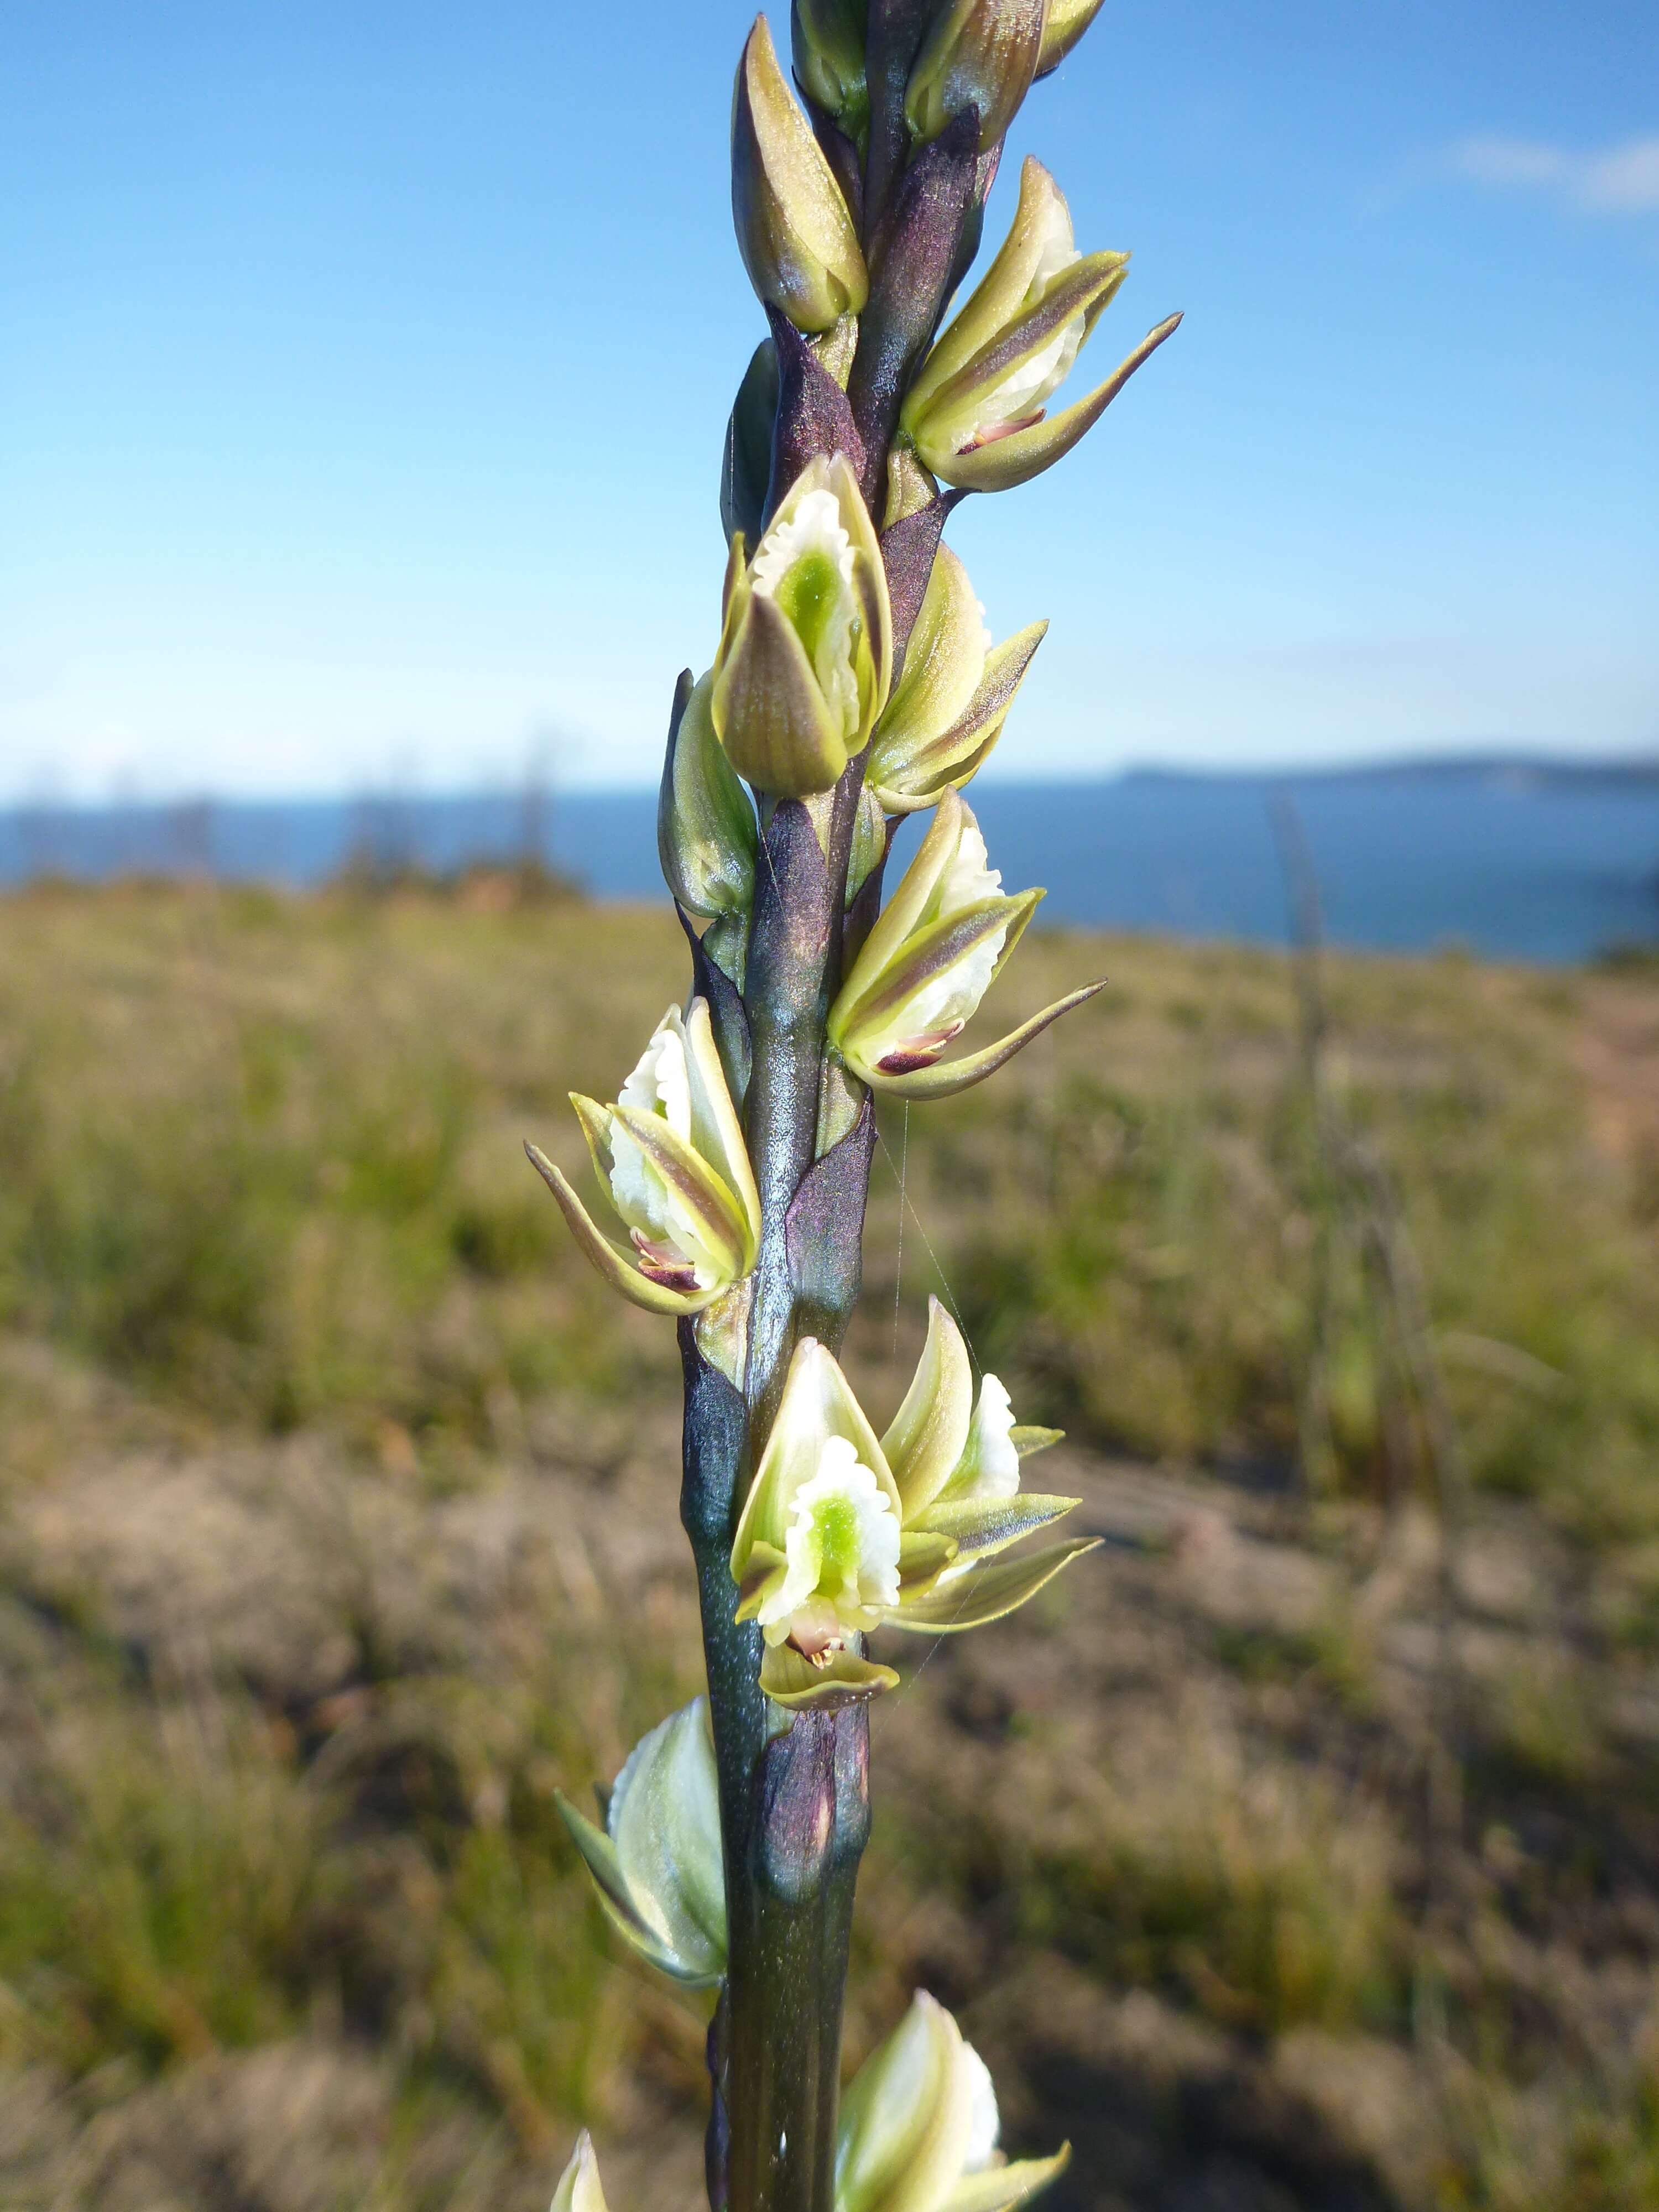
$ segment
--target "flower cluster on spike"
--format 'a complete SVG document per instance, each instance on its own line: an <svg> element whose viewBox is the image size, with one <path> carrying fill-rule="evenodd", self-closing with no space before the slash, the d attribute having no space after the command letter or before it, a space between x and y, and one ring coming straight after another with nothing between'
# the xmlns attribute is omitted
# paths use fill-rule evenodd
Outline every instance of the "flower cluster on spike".
<svg viewBox="0 0 1659 2212"><path fill-rule="evenodd" d="M1073 1510L1076 1498L1020 1492L1019 1459L1060 1440L1058 1431L1015 1427L1006 1389L988 1373L975 1395L967 1347L956 1324L933 1299L924 1352L908 1394L886 1432L878 1440L833 1355L811 1337L798 1344L773 1427L735 1534L730 1566L740 1598L738 1617L758 1621L766 1640L760 1684L782 1708L833 1707L896 1686L895 1672L860 1655L860 1637L883 1626L929 1634L961 1631L994 1620L1017 1607L1097 1540L1080 1539L998 1559L1010 1546Z"/></svg>
<svg viewBox="0 0 1659 2212"><path fill-rule="evenodd" d="M731 106L732 204L739 253L767 321L732 406L719 477L727 568L701 675L682 674L671 716L658 814L659 857L691 952L691 988L664 1013L611 1104L570 1094L602 1202L597 1219L563 1164L528 1146L587 1260L622 1297L677 1323L686 1391L679 1506L696 1566L708 1690L645 1735L592 1818L559 1801L608 1923L641 1961L690 1990L714 1989L708 2187L720 2212L1006 2212L1052 2179L1066 2158L1006 2163L989 2075L947 2012L923 1993L839 2097L839 2028L854 1875L868 1825L868 1711L901 1685L890 1634L933 1637L995 1623L1042 1589L1093 1540L1043 1536L1078 1501L1023 1487L1023 1462L1060 1433L1025 1425L937 1299L910 1387L878 1433L838 1356L859 1290L863 1218L878 1106L943 1098L984 1079L1102 986L1086 982L988 1042L970 1029L1044 894L1005 888L964 792L1000 740L1047 626L1032 621L997 641L945 524L964 496L1009 491L1070 455L1180 319L1159 322L1104 380L1066 404L1061 391L1128 274L1126 252L1079 248L1065 195L1040 161L1024 161L1006 237L973 275L1006 131L1030 91L1073 53L1103 0L792 0L789 82L764 16L744 44ZM605 2212L592 2146L584 2135L558 2187L554 2212ZM887 882L892 836L910 814L931 815L896 882Z"/></svg>

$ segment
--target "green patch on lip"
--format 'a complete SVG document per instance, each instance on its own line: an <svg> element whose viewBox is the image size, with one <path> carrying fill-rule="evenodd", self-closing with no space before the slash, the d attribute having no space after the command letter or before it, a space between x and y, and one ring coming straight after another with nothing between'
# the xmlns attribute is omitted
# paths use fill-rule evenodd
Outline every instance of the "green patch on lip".
<svg viewBox="0 0 1659 2212"><path fill-rule="evenodd" d="M834 558L823 548L813 548L803 553L781 577L775 595L777 605L796 630L809 655L816 664L818 650L846 589Z"/></svg>

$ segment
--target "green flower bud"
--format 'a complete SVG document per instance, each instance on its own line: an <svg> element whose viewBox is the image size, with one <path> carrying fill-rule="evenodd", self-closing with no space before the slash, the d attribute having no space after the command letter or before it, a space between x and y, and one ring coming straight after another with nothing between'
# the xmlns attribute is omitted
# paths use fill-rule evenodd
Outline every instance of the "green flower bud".
<svg viewBox="0 0 1659 2212"><path fill-rule="evenodd" d="M708 705L713 684L712 671L691 689L671 731L659 794L658 821L659 853L665 877L677 901L688 913L719 922L741 921L752 907L758 832L752 805L715 734ZM740 951L744 937L741 927L725 927L720 937L722 948L730 940ZM740 964L733 980L742 981Z"/></svg>
<svg viewBox="0 0 1659 2212"><path fill-rule="evenodd" d="M829 1042L857 1076L877 1089L913 1097L942 1097L968 1087L994 1071L1054 1020L1103 988L1097 982L1067 995L990 1047L943 1066L940 1057L969 1021L1044 895L1040 889L1010 897L988 864L985 845L974 817L953 788L945 788L928 833L860 951L830 1014Z"/></svg>
<svg viewBox="0 0 1659 2212"><path fill-rule="evenodd" d="M638 1954L659 1970L689 1986L710 1986L723 1978L726 1958L726 1920L718 1785L708 1699L701 1696L646 1735L630 1755L610 1794L602 1830L558 1796L560 1812L598 1887L606 1915Z"/></svg>
<svg viewBox="0 0 1659 2212"><path fill-rule="evenodd" d="M866 71L867 0L792 0L792 51L795 76L805 94L854 143L861 143L868 129L869 98Z"/></svg>
<svg viewBox="0 0 1659 2212"><path fill-rule="evenodd" d="M1052 73L1076 46L1099 13L1104 0L1048 0L1036 76L1040 79Z"/></svg>
<svg viewBox="0 0 1659 2212"><path fill-rule="evenodd" d="M1008 2212L1058 2176L1068 2161L1069 2145L1050 2159L1009 2163L997 2148L1000 2118L989 2073L949 2013L925 1991L918 1991L901 2024L861 2066L842 2101L836 2148L834 2212Z"/></svg>
<svg viewBox="0 0 1659 2212"><path fill-rule="evenodd" d="M715 1047L707 1001L696 997L685 1013L670 1006L615 1105L605 1106L579 1094L571 1095L599 1180L631 1237L631 1259L601 1234L565 1176L532 1145L526 1150L550 1188L583 1251L613 1288L649 1310L678 1316L699 1313L746 1278L756 1265L761 1224L759 1200L741 1129Z"/></svg>
<svg viewBox="0 0 1659 2212"><path fill-rule="evenodd" d="M1040 163L1028 158L1023 167L1018 205L1009 235L980 285L928 355L901 410L901 427L927 470L959 489L1009 489L1053 465L1082 437L1136 369L1177 325L1179 316L1158 326L1102 386L1049 421L1045 404L1066 376L1098 319L1125 279L1128 255L1115 252L1081 256L1075 246L1069 210L1054 179Z"/></svg>
<svg viewBox="0 0 1659 2212"><path fill-rule="evenodd" d="M962 787L975 774L997 743L1012 703L1048 625L1034 624L994 647L964 568L953 551L940 545L908 646L903 669L872 739L866 783L887 813L902 814L935 805L946 787Z"/></svg>
<svg viewBox="0 0 1659 2212"><path fill-rule="evenodd" d="M607 2212L596 2158L588 2132L584 2129L579 2135L570 2159L560 2179L552 2199L550 2212Z"/></svg>
<svg viewBox="0 0 1659 2212"><path fill-rule="evenodd" d="M936 137L953 118L971 106L979 111L981 152L987 151L1002 138L1032 82L1042 41L1044 0L945 0L918 56L907 86L905 110L914 137L923 143Z"/></svg>
<svg viewBox="0 0 1659 2212"><path fill-rule="evenodd" d="M785 799L830 789L867 738L886 702L892 669L891 619L885 574L874 528L844 455L813 460L790 488L750 562L741 533L732 541L723 624L709 702L714 727L732 765L757 788Z"/></svg>
<svg viewBox="0 0 1659 2212"><path fill-rule="evenodd" d="M869 289L865 264L851 216L824 155L783 78L764 15L757 17L744 48L737 75L732 112L732 204L738 246L757 296L776 306L802 331L819 332L863 307Z"/></svg>

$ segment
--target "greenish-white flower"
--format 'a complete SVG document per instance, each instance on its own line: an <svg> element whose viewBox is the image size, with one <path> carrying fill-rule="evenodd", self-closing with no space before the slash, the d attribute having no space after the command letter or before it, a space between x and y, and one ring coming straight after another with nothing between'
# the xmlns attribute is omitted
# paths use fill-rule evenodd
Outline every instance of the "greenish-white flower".
<svg viewBox="0 0 1659 2212"><path fill-rule="evenodd" d="M570 2159L560 2179L551 2201L550 2212L608 2212L600 2181L598 2163L588 2132L584 2129L579 2135Z"/></svg>
<svg viewBox="0 0 1659 2212"><path fill-rule="evenodd" d="M724 1975L726 1956L726 1919L718 1788L708 1700L702 1695L646 1735L630 1754L609 1796L602 1829L559 1796L560 1811L595 1881L606 1915L640 1955L672 1978L692 1986L711 1986Z"/></svg>
<svg viewBox="0 0 1659 2212"><path fill-rule="evenodd" d="M925 1351L907 1395L887 1433L878 1439L832 1355L812 1338L798 1345L767 1445L740 1517L730 1565L741 1596L737 1618L759 1623L766 1643L760 1683L783 1706L832 1705L880 1693L898 1678L863 1654L862 1638L884 1626L935 1633L983 1626L1019 1606L1096 1540L1078 1540L1002 1559L1006 1549L1073 1508L1076 1499L1019 1492L1019 1459L1055 1441L1058 1432L1014 1426L1006 1389L988 1376L976 1398L966 1346L956 1325L934 1300Z"/></svg>
<svg viewBox="0 0 1659 2212"><path fill-rule="evenodd" d="M1093 983L1051 1005L994 1044L948 1063L941 1057L963 1030L1021 935L1044 893L1038 889L1012 896L1004 893L974 817L954 788L946 786L927 836L855 959L829 1017L830 1044L856 1076L877 1088L914 1097L939 1097L966 1088L992 1073L1054 1019L1103 987Z"/></svg>
<svg viewBox="0 0 1659 2212"><path fill-rule="evenodd" d="M709 708L714 729L733 767L757 789L784 799L830 790L867 739L888 699L892 663L891 616L885 573L873 525L845 455L814 459L787 493L750 561L744 535L733 536L727 573L721 638L713 672Z"/></svg>
<svg viewBox="0 0 1659 2212"><path fill-rule="evenodd" d="M945 788L964 787L989 756L1048 624L1035 623L994 646L963 564L951 548L940 544L908 645L903 666L872 741L866 784L877 804L891 816L935 805Z"/></svg>
<svg viewBox="0 0 1659 2212"><path fill-rule="evenodd" d="M1162 323L1096 391L1050 419L1046 409L1127 274L1127 253L1104 251L1085 256L1076 247L1069 208L1050 173L1033 158L1023 167L1018 209L1008 236L979 286L934 345L905 398L900 424L927 469L956 487L984 490L1007 489L1054 465L1085 434L1133 372L1179 324L1178 315Z"/></svg>
<svg viewBox="0 0 1659 2212"><path fill-rule="evenodd" d="M613 1106L570 1094L601 1184L629 1235L633 1256L625 1255L598 1229L566 1176L532 1145L526 1151L552 1189L582 1249L612 1286L647 1310L679 1316L699 1312L737 1285L754 1267L760 1236L760 1203L741 1128L714 1043L707 1003L696 997L685 1012L669 1007Z"/></svg>
<svg viewBox="0 0 1659 2212"><path fill-rule="evenodd" d="M1010 2212L1060 2174L1069 2160L1069 2146L1048 2159L1008 2162L998 2147L1000 2117L989 2071L947 2011L925 1991L918 1991L898 2027L866 2059L842 2100L837 2136L834 2212Z"/></svg>

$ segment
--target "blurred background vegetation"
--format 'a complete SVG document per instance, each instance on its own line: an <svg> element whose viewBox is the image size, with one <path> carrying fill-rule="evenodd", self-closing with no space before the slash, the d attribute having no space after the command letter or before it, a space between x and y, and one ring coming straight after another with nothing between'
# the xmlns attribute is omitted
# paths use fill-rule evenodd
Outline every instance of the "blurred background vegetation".
<svg viewBox="0 0 1659 2212"><path fill-rule="evenodd" d="M851 1371L878 1421L896 1404L936 1289L1028 1419L1066 1426L1064 1479L1108 1547L1018 1621L897 1656L907 1681L875 1717L877 1815L849 2027L855 2057L920 1979L957 2008L1004 2084L1011 2141L1078 2144L1055 2210L1659 2206L1659 969L1639 957L1577 971L1328 956L1317 1052L1291 961L1265 951L1039 933L998 990L1005 1024L1089 972L1110 988L988 1087L882 1126ZM536 881L479 876L458 887L347 885L319 896L130 884L9 896L0 932L0 2202L9 2207L514 2208L542 2203L575 2124L594 2126L620 2212L696 2199L702 2015L621 1962L582 1887L551 1794L611 1778L636 1735L697 1686L694 1606L679 1535L673 1336L602 1293L521 1156L526 1134L575 1171L570 1088L609 1097L684 975L684 951L660 915L585 906Z"/></svg>

